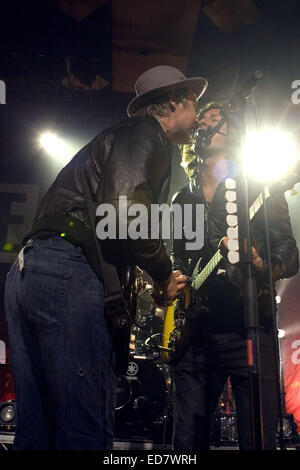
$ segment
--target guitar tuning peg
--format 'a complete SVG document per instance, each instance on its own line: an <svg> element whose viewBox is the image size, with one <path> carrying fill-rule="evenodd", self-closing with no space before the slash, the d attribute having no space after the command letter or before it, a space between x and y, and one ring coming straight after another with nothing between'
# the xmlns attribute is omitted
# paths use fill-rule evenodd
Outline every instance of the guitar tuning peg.
<svg viewBox="0 0 300 470"><path fill-rule="evenodd" d="M291 196L294 196L298 194L298 191L294 188L296 187L293 187L290 192Z"/></svg>

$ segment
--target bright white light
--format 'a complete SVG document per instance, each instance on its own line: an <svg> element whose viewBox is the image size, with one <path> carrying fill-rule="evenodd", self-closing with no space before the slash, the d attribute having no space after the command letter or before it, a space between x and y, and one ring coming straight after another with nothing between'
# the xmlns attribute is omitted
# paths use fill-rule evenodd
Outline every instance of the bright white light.
<svg viewBox="0 0 300 470"><path fill-rule="evenodd" d="M255 132L247 134L245 145L243 152L243 160L246 172L249 176L253 176L262 181L268 182L275 179L279 179L287 170L294 166L299 157L298 157L295 145L288 135L276 130L263 130L265 131Z"/></svg>
<svg viewBox="0 0 300 470"><path fill-rule="evenodd" d="M278 329L278 338L281 339L285 337L285 330L282 329Z"/></svg>
<svg viewBox="0 0 300 470"><path fill-rule="evenodd" d="M52 156L59 160L65 164L69 162L73 155L71 148L63 142L63 140L57 137L54 133L50 132L46 132L40 136L40 143L43 148Z"/></svg>
<svg viewBox="0 0 300 470"><path fill-rule="evenodd" d="M281 298L278 294L275 299L277 304L280 304L281 300Z"/></svg>

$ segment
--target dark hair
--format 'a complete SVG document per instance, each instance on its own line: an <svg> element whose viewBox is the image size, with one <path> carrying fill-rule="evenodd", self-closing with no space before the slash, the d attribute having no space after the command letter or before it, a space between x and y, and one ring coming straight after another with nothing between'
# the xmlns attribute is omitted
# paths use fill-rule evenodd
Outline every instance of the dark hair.
<svg viewBox="0 0 300 470"><path fill-rule="evenodd" d="M182 158L181 161L181 165L183 168L189 179L193 179L195 177L199 163L201 160L201 155L195 152L195 139L192 139L189 143L184 145L180 146ZM202 105L197 111L198 119L202 119L206 112L212 109L222 109L225 103L221 100L216 99Z"/></svg>
<svg viewBox="0 0 300 470"><path fill-rule="evenodd" d="M189 88L180 88L182 89L175 90L164 94L154 99L148 104L141 107L136 112L132 114L132 117L141 116L161 116L161 117L165 116L169 113L170 109L170 101L174 101L178 103L182 102L185 105L187 101L190 97L191 89Z"/></svg>
<svg viewBox="0 0 300 470"><path fill-rule="evenodd" d="M210 101L198 108L198 109L197 113L199 121L203 117L206 112L212 109L222 109L224 105L224 102L220 100L215 99L215 100Z"/></svg>

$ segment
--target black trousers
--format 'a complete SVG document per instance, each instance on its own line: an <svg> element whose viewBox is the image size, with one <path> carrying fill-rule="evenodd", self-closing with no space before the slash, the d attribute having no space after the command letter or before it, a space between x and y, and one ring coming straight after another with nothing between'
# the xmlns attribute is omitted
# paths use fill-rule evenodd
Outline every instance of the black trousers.
<svg viewBox="0 0 300 470"><path fill-rule="evenodd" d="M236 331L217 332L210 332L200 326L193 329L193 334L188 351L181 361L173 368L174 390L174 418L173 449L178 450L209 450L211 419L226 382L229 376L237 410L237 421L240 450L253 450L251 427L250 384L247 357L246 338L244 334ZM260 330L261 386L262 394L264 449L269 450L276 449L276 430L278 411L278 391L276 379L276 350L274 346L274 338L271 330L265 327Z"/></svg>

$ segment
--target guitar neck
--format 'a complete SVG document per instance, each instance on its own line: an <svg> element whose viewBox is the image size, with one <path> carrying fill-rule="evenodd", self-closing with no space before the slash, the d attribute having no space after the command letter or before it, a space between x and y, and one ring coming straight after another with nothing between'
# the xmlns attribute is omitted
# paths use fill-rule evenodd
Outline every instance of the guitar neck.
<svg viewBox="0 0 300 470"><path fill-rule="evenodd" d="M192 287L196 290L198 290L216 267L219 263L221 261L222 257L220 250L217 250L217 251L213 256L209 262L207 264L201 271L199 274L192 283Z"/></svg>
<svg viewBox="0 0 300 470"><path fill-rule="evenodd" d="M263 193L260 193L251 206L249 210L249 217L251 221L252 219L259 210L263 204L264 200L270 197L270 192L268 187L265 187L264 190L265 194L263 197Z"/></svg>

